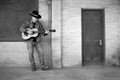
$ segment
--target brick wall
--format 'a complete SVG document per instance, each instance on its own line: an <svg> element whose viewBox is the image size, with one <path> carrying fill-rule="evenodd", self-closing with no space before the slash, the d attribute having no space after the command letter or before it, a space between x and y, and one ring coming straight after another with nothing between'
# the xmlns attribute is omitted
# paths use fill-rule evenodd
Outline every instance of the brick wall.
<svg viewBox="0 0 120 80"><path fill-rule="evenodd" d="M27 45L22 42L0 42L0 66L9 67L7 66L11 67L15 67L15 66L19 67L28 66L29 65L28 61L29 63L28 56L26 46Z"/></svg>
<svg viewBox="0 0 120 80"><path fill-rule="evenodd" d="M55 20L57 20L54 18L61 16L62 21L61 23L61 28L58 26L55 28L59 30L60 28L61 30L61 33L62 38L57 38L60 34L55 38L59 39L58 41L54 42L53 40L53 44L54 43L58 42L60 44L59 40L62 39L62 46L57 45L57 47L53 47L55 52L53 52L54 55L59 56L60 56L60 55L56 55L58 54L60 50L57 50L59 46L59 48L61 47L62 53L61 51L61 56L61 60L58 59L58 60L60 63L62 59L62 65L65 66L73 66L81 64L82 57L80 56L82 55L81 48L82 48L81 41L82 38L81 33L81 10L82 8L93 9L104 9L105 11L105 54L106 62L108 61L112 54L113 54L117 53L120 45L119 44L119 40L120 35L119 34L120 30L119 26L120 28L120 1L118 0L73 0L61 0L62 2L59 0L54 1L58 3L54 4L53 4L53 26L58 23L58 24L61 22L54 21ZM63 13L61 15L57 15L54 13L59 12ZM59 6L58 5L62 7L63 8L61 9L55 8ZM54 59L58 57L53 57L54 62L55 61ZM62 3L62 6L60 4ZM60 65L59 63L58 65Z"/></svg>

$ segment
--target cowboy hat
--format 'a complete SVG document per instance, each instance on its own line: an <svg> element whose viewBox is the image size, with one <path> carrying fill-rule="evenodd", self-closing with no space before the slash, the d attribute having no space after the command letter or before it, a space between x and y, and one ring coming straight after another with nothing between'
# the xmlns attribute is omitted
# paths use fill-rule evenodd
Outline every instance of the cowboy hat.
<svg viewBox="0 0 120 80"><path fill-rule="evenodd" d="M34 17L39 19L40 17L41 19L41 15L37 12L39 11L34 10L34 12L33 10L31 14L30 12L29 14Z"/></svg>

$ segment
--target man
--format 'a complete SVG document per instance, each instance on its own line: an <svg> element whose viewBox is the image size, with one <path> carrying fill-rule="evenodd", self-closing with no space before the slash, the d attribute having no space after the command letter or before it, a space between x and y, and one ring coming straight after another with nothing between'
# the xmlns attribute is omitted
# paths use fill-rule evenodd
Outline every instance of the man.
<svg viewBox="0 0 120 80"><path fill-rule="evenodd" d="M30 13L31 17L32 17L31 21L27 21L20 26L20 30L22 34L23 32L24 36L32 36L30 38L26 39L28 52L29 54L29 58L31 65L31 69L32 71L36 71L36 67L34 57L34 48L35 48L39 56L40 66L41 64L41 70L43 65L44 65L44 58L42 50L40 43L41 39L41 35L47 35L48 33L48 31L45 31L45 30L42 25L39 21L39 20L41 17L41 15L37 12L39 11L32 11L32 13ZM34 34L37 33L37 36L33 37L32 35ZM37 29L36 33L35 31L34 33L34 29Z"/></svg>

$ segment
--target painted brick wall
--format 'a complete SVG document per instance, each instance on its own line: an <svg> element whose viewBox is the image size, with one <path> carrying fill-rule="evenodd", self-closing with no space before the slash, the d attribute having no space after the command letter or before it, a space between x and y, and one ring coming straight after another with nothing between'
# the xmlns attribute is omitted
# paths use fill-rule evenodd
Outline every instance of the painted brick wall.
<svg viewBox="0 0 120 80"><path fill-rule="evenodd" d="M55 8L59 6L59 8L61 3L60 0L52 0L58 3L54 4L53 4L53 27L56 23L57 25L61 22L54 21L55 20L57 20L54 18L61 16L62 21L61 24L61 28L58 26L55 28L60 29L62 29L60 33L61 33L62 38L58 38L56 39L60 39L55 42L52 43L56 43L58 42L60 44L59 40L61 39L62 44L62 48L60 45L57 45L57 47L53 47L54 51L57 51L52 53L57 56L52 58L54 59L53 60L59 56L60 56L60 53L58 56L58 54L60 50L58 50L58 46L61 47L62 53L61 51L61 57L63 65L64 66L73 66L81 64L82 57L80 56L82 55L81 48L82 48L81 41L82 38L81 33L81 10L82 8L93 9L104 9L105 11L105 52L106 62L108 61L112 54L116 54L118 51L120 45L119 42L120 34L119 36L120 30L120 1L118 0L73 0L62 0L62 9ZM61 15L58 15L54 14L58 11L59 13L61 9L62 13ZM58 35L59 37L61 36L59 35ZM61 61L60 59L59 62ZM59 63L58 65L60 65Z"/></svg>
<svg viewBox="0 0 120 80"><path fill-rule="evenodd" d="M29 65L28 61L29 63L28 58L28 56L26 46L26 44L22 42L0 42L0 66L9 67L7 66L12 67L18 66L19 67L28 66Z"/></svg>

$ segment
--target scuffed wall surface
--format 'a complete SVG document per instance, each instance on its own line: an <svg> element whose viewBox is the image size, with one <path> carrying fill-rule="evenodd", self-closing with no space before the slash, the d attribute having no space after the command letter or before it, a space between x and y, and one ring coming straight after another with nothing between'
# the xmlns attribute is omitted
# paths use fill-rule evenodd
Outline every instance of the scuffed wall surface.
<svg viewBox="0 0 120 80"><path fill-rule="evenodd" d="M27 52L27 47L26 43L22 42L0 42L0 66L7 67L28 67L29 65L29 60Z"/></svg>

